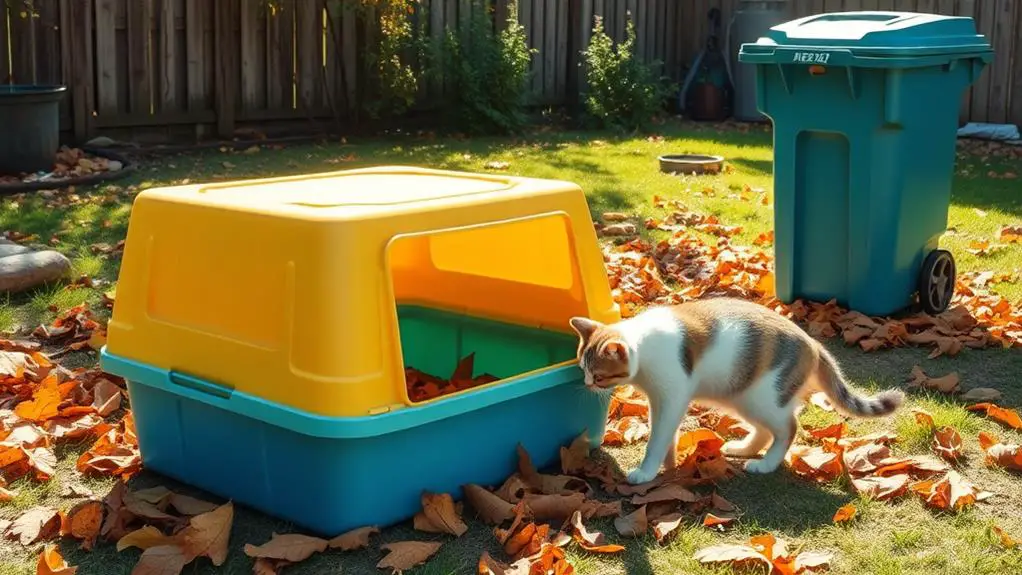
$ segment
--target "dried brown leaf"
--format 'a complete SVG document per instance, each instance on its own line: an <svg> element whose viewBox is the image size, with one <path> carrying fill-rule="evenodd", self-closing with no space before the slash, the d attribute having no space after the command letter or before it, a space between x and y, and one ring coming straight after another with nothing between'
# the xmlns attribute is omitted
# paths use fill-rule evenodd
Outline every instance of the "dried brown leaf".
<svg viewBox="0 0 1022 575"><path fill-rule="evenodd" d="M502 499L498 496L482 487L474 484L468 484L463 486L464 497L476 511L479 517L486 523L493 525L498 525L514 517L514 505Z"/></svg>
<svg viewBox="0 0 1022 575"><path fill-rule="evenodd" d="M422 508L422 515L433 528L433 530L453 535L459 537L469 529L457 512L452 497L445 493L425 493L421 496ZM417 530L431 531L424 526L416 525Z"/></svg>
<svg viewBox="0 0 1022 575"><path fill-rule="evenodd" d="M325 551L329 545L327 540L300 534L281 534L273 533L269 542L256 546L248 543L244 547L244 553L250 557L287 561L294 563L304 561L314 554Z"/></svg>
<svg viewBox="0 0 1022 575"><path fill-rule="evenodd" d="M648 524L646 513L646 505L643 505L631 513L622 517L615 518L614 523L616 529L621 536L635 537L642 536L647 532Z"/></svg>
<svg viewBox="0 0 1022 575"><path fill-rule="evenodd" d="M27 546L43 540L47 540L58 534L61 526L61 517L55 509L43 506L37 506L29 509L16 518L6 531L6 537L10 539L17 539L22 545Z"/></svg>
<svg viewBox="0 0 1022 575"><path fill-rule="evenodd" d="M339 549L342 551L350 551L368 547L370 543L370 537L375 534L380 534L379 528L374 526L365 526L349 531L331 539L328 543L329 547L333 549Z"/></svg>

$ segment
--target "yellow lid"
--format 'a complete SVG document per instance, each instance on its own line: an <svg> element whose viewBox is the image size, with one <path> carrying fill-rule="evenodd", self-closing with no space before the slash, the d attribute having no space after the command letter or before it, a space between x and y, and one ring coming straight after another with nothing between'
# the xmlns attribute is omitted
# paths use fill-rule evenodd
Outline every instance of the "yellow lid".
<svg viewBox="0 0 1022 575"><path fill-rule="evenodd" d="M405 167L383 167L313 175L155 189L140 193L133 206L108 339L108 353L228 386L268 400L322 415L358 416L408 405L395 305L414 304L524 325L567 331L571 315L584 315L610 322L618 318L585 199L579 186L561 181L473 174Z"/></svg>

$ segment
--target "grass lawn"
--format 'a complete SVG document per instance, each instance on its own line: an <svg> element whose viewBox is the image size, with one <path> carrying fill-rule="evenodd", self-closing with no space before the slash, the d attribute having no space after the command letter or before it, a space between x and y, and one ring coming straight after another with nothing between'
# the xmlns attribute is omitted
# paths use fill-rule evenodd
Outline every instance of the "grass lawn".
<svg viewBox="0 0 1022 575"><path fill-rule="evenodd" d="M600 133L540 133L525 138L460 140L419 138L297 146L254 153L215 153L169 157L147 164L126 183L68 193L44 193L0 200L0 230L16 231L70 255L77 273L96 279L94 287L52 286L0 302L0 330L29 329L82 302L98 304L117 279L118 259L92 252L96 243L114 244L125 236L134 190L176 183L296 174L384 164L406 164L482 171L486 161L509 161L511 174L572 180L586 190L593 212L622 211L641 216L656 215L651 196L682 200L690 209L718 215L723 223L744 227L733 243L746 244L772 227L771 207L730 198L746 187L772 189L770 134L757 128L747 132L710 126L668 125L659 137L623 139ZM715 573L692 560L695 549L720 542L741 540L768 530L805 549L835 551L831 572L845 574L993 574L1022 572L1022 552L1003 550L988 530L992 524L1022 538L1022 477L984 466L976 436L988 430L1007 442L1019 443L1022 437L964 409L955 401L934 395L914 393L908 406L929 409L938 425L954 425L962 434L968 456L959 469L968 479L997 497L954 515L926 510L915 495L888 504L859 499L843 481L817 485L797 478L784 468L769 476L740 476L719 486L719 492L745 513L734 529L722 535L690 522L681 527L676 538L661 546L652 538L620 541L628 548L621 556L594 556L570 547L575 568L581 574ZM985 257L966 252L971 240L990 239L1001 225L1022 221L1022 188L1016 180L994 176L1020 171L1021 163L963 155L957 164L949 226L955 230L943 242L955 255L959 270L1011 272L1022 265L1022 246L1015 244ZM926 360L928 349L897 349L866 354L837 340L829 343L854 383L866 389L900 385L915 363L934 376L957 370L965 387L984 386L1003 391L1002 406L1022 407L1022 354L1017 350L965 350L956 357ZM439 554L414 574L431 575L473 573L482 550L501 556L488 527L470 520L470 531L460 539L412 532L410 524L387 530L378 541L446 540ZM10 486L19 496L0 506L0 518L12 519L33 505L46 504L66 510L76 501L59 497L63 485L83 484L102 496L113 481L83 480L74 474L74 461L89 443L58 448L59 473L46 484L22 480ZM204 558L185 568L185 573L250 573L253 562L241 552L244 543L263 544L273 532L290 532L289 524L237 507L228 562L218 571ZM84 574L128 574L140 556L135 548L119 553L106 542L90 553L77 550L72 541L60 542L66 558ZM375 543L370 550L353 553L326 552L285 570L286 574L373 573L381 554ZM658 172L656 155L687 152L725 155L733 170L717 176L671 177ZM900 434L895 453L926 453L928 436L906 409L885 420L849 421L853 434L887 428ZM0 575L33 573L39 546L28 549L8 540L0 543ZM850 525L836 526L830 522L836 508L854 500L860 516ZM643 444L607 451L626 469L638 462ZM802 415L806 424L837 422L835 415L811 408ZM95 363L95 353L78 352L60 359L69 367ZM136 481L143 486L159 484L189 492L169 480L143 473ZM1002 283L994 289L1016 301L1022 296L1022 283ZM608 520L592 522L615 543L619 538Z"/></svg>

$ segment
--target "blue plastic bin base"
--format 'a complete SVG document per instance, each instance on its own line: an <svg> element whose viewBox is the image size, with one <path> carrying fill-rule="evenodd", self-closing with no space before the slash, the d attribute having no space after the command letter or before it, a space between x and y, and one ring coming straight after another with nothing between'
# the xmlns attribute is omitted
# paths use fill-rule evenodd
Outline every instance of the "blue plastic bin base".
<svg viewBox="0 0 1022 575"><path fill-rule="evenodd" d="M368 437L332 438L304 434L218 407L191 390L175 390L128 379L128 388L145 468L293 523L327 538L361 526L388 526L410 518L420 509L422 491L447 492L460 499L462 484L498 485L516 470L516 445L521 443L541 468L558 461L560 447L569 443L586 428L597 445L606 421L607 399L584 389L577 365L557 368L516 381L505 387L524 386L535 391L412 427ZM120 358L104 357L105 362L119 364L122 372L158 371ZM444 401L411 409L418 410L445 410ZM535 380L552 379L562 382L551 385ZM503 393L500 386L480 392Z"/></svg>

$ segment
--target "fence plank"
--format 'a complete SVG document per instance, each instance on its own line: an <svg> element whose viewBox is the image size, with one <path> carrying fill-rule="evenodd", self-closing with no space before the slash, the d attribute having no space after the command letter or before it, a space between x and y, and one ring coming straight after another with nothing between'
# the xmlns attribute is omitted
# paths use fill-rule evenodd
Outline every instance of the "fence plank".
<svg viewBox="0 0 1022 575"><path fill-rule="evenodd" d="M10 5L9 20L9 26L11 57L11 73L15 84L36 84L36 40L35 33L36 29L34 21L36 17L34 11L29 8L14 3Z"/></svg>
<svg viewBox="0 0 1022 575"><path fill-rule="evenodd" d="M119 108L117 83L118 63L116 46L115 7L115 0L97 0L95 7L95 33L98 104L100 114L116 113ZM81 26L77 22L74 26Z"/></svg>
<svg viewBox="0 0 1022 575"><path fill-rule="evenodd" d="M320 68L322 60L320 41L320 15L318 11L318 2L307 0L298 0L297 5L297 17L296 26L299 106L309 109L318 109L321 103Z"/></svg>
<svg viewBox="0 0 1022 575"><path fill-rule="evenodd" d="M159 82L159 96L160 110L173 110L177 108L177 80L178 60L176 25L178 4L173 0L162 0L160 12L159 41L159 48L161 64Z"/></svg>
<svg viewBox="0 0 1022 575"><path fill-rule="evenodd" d="M929 14L939 13L937 7L937 0L918 0L916 4L915 11L922 13L931 13Z"/></svg>
<svg viewBox="0 0 1022 575"><path fill-rule="evenodd" d="M1013 35L1015 39L1013 47L1012 59L1013 63L1012 72L1012 84L1007 98L1009 102L1009 109L1007 121L1016 125L1022 126L1022 8L1016 7L1014 24L1015 24Z"/></svg>
<svg viewBox="0 0 1022 575"><path fill-rule="evenodd" d="M216 56L215 83L215 107L217 119L217 130L220 137L225 138L232 137L235 128L237 87L239 74L237 37L235 33L235 24L239 13L238 0L218 0L214 5L215 10L214 25L215 48L213 52Z"/></svg>
<svg viewBox="0 0 1022 575"><path fill-rule="evenodd" d="M8 31L6 25L0 25L0 83L7 84L12 83L11 72L8 57L9 56L8 45L9 40ZM0 3L0 22L6 22L8 8L5 3Z"/></svg>
<svg viewBox="0 0 1022 575"><path fill-rule="evenodd" d="M842 0L826 0L823 4L822 11L827 13L832 12L840 12L844 10L843 4Z"/></svg>
<svg viewBox="0 0 1022 575"><path fill-rule="evenodd" d="M532 8L529 26L532 30L532 46L536 50L533 54L531 68L533 72L532 81L532 92L537 101L542 101L544 90L544 42L545 0L531 0Z"/></svg>
<svg viewBox="0 0 1022 575"><path fill-rule="evenodd" d="M991 66L988 66L973 86L970 108L970 118L974 121L987 122L987 109L991 86L992 73ZM995 0L986 0L982 2L976 2L976 17L979 33L984 34L991 45L995 41L994 32L994 22L996 11Z"/></svg>
<svg viewBox="0 0 1022 575"><path fill-rule="evenodd" d="M991 42L995 55L994 59L989 68L988 76L990 80L987 103L987 121L995 123L1004 123L1007 119L1012 70L1012 58L1013 36L1017 37L1017 33L1013 35L1015 16L1015 7L1017 0L993 0L986 2L984 10L992 10L993 25Z"/></svg>
<svg viewBox="0 0 1022 575"><path fill-rule="evenodd" d="M240 49L241 83L240 87L242 110L252 110L262 108L260 96L265 94L265 62L261 62L259 56L260 43L264 45L263 36L259 36L259 22L260 14L266 7L262 3L242 0L240 4ZM304 0L312 4L315 0Z"/></svg>
<svg viewBox="0 0 1022 575"><path fill-rule="evenodd" d="M955 15L962 16L966 16L974 18L978 30L979 24L975 10L976 8L974 0L957 0L955 4ZM972 85L964 91L959 112L960 122L964 122L971 117L971 103L975 86L976 85Z"/></svg>
<svg viewBox="0 0 1022 575"><path fill-rule="evenodd" d="M127 5L128 24L127 28L129 73L129 109L135 113L145 113L151 111L152 97L151 70L150 61L152 0L128 0Z"/></svg>
<svg viewBox="0 0 1022 575"><path fill-rule="evenodd" d="M554 87L555 101L560 104L564 101L566 93L568 43L568 0L556 0L555 4L556 8L556 27L554 28L556 37L554 75L555 79Z"/></svg>
<svg viewBox="0 0 1022 575"><path fill-rule="evenodd" d="M357 12L349 5L345 12L342 25L343 33L342 37L344 54L344 76L347 87L347 99L349 111L354 111L358 105L357 98L357 88L359 78L358 69Z"/></svg>
<svg viewBox="0 0 1022 575"><path fill-rule="evenodd" d="M93 54L91 33L93 21L92 0L61 0L60 7L63 57L68 74L65 78L69 85L69 90L72 101L72 111L73 133L76 141L83 142L92 136L93 128Z"/></svg>
<svg viewBox="0 0 1022 575"><path fill-rule="evenodd" d="M208 108L207 61L213 53L205 51L205 41L204 37L205 25L208 20L209 6L204 0L186 0L185 9L186 43L186 69L188 110L192 111Z"/></svg>
<svg viewBox="0 0 1022 575"><path fill-rule="evenodd" d="M430 4L429 15L430 20L429 27L429 33L431 41L434 47L439 46L444 36L444 0L432 0ZM431 99L435 99L440 97L443 89L440 76L433 76L430 91ZM345 14L345 23L349 17ZM528 38L529 31L525 30ZM519 15L519 22L521 22L521 15ZM523 4L528 0L525 0L521 3Z"/></svg>
<svg viewBox="0 0 1022 575"><path fill-rule="evenodd" d="M43 84L58 84L62 83L61 70L60 37L59 5L57 0L36 0L35 4L39 17L34 20L36 30L35 36L36 58L36 81ZM62 101L67 103L67 97Z"/></svg>
<svg viewBox="0 0 1022 575"><path fill-rule="evenodd" d="M343 94L342 69L342 62L343 56L340 46L335 47L332 40L332 31L340 28L342 24L342 6L329 0L322 3L325 12L322 17L324 18L325 65L324 100L332 110L339 111L343 109L342 104L345 98ZM415 31L413 26L413 35Z"/></svg>
<svg viewBox="0 0 1022 575"><path fill-rule="evenodd" d="M556 96L556 76L557 69L556 65L557 51L557 8L558 0L544 0L544 33L543 40L544 78L543 93L545 102L549 103Z"/></svg>

